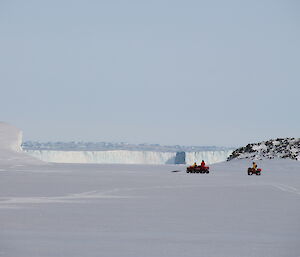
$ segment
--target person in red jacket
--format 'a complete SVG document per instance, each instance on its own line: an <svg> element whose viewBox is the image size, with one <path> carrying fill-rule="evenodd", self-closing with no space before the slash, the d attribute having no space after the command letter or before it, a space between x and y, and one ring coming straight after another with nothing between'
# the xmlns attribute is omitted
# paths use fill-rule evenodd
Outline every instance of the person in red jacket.
<svg viewBox="0 0 300 257"><path fill-rule="evenodd" d="M202 168L206 167L205 166L205 164L204 160L202 160L201 165Z"/></svg>

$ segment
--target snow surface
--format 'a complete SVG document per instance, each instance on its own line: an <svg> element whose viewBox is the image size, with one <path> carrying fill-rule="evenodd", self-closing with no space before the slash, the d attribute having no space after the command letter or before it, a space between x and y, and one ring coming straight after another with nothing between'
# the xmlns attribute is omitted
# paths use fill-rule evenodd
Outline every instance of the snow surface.
<svg viewBox="0 0 300 257"><path fill-rule="evenodd" d="M37 158L46 162L65 163L95 163L126 164L175 164L176 152L144 151L117 150L109 151L64 151L42 150L25 150L25 152ZM186 163L191 164L195 162L195 161L199 163L203 160L205 160L207 164L215 163L225 161L232 152L232 150L225 150L221 151L220 150L216 151L187 152L186 153Z"/></svg>
<svg viewBox="0 0 300 257"><path fill-rule="evenodd" d="M17 166L12 162L5 162L1 159L0 167L0 257L120 257L171 257L284 257L300 257L300 162L289 160L272 160L258 161L258 165L263 169L262 176L248 176L245 171L250 164L248 160L237 160L211 165L211 174L185 174L185 166L179 165L62 164L38 164L32 159L21 166ZM0 150L12 159L21 154L4 149ZM7 142L3 140L0 145Z"/></svg>

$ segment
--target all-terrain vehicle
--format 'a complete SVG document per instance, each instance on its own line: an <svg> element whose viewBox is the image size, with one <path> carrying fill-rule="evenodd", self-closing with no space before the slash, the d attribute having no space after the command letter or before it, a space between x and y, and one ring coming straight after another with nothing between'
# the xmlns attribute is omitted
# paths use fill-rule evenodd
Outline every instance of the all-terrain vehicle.
<svg viewBox="0 0 300 257"><path fill-rule="evenodd" d="M260 168L256 169L252 168L248 168L248 175L253 175L253 174L257 175L261 175L261 171L262 171Z"/></svg>
<svg viewBox="0 0 300 257"><path fill-rule="evenodd" d="M208 175L209 171L209 167L207 166L188 166L186 172L189 173L207 173Z"/></svg>

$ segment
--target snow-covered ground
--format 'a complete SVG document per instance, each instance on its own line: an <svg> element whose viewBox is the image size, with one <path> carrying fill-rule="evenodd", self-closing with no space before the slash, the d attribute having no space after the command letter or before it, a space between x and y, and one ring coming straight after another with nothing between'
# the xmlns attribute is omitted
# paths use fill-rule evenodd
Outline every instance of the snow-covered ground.
<svg viewBox="0 0 300 257"><path fill-rule="evenodd" d="M0 162L0 257L100 257L127 257L155 257L159 256L186 257L300 257L300 162L289 160L270 160L257 162L263 170L262 176L248 176L245 171L250 164L248 160L237 160L211 165L211 174L188 174L184 172L186 166L176 165L63 164L50 164L37 162L32 159L26 159L24 153L17 153L0 147L0 154L9 157L12 161L7 161L2 158ZM11 131L9 126L1 134ZM8 143L0 137L0 144ZM13 161L14 157L18 162L17 166ZM28 161L22 163L22 157Z"/></svg>

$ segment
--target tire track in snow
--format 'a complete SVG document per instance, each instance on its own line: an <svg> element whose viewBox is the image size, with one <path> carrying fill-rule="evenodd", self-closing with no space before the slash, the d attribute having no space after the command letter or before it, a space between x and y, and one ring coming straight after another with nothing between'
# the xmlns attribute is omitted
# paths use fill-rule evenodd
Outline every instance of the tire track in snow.
<svg viewBox="0 0 300 257"><path fill-rule="evenodd" d="M61 203L83 203L87 202L84 200L97 199L113 199L132 198L128 196L112 195L108 195L109 191L102 192L96 191L89 191L87 192L79 193L66 195L64 196L47 196L43 197L39 196L35 197L0 197L0 208L8 208L12 205L36 204Z"/></svg>
<svg viewBox="0 0 300 257"><path fill-rule="evenodd" d="M26 197L0 197L0 208L15 208L21 205L30 204L38 204L61 203L85 203L89 200L98 199L124 199L142 197L140 196L134 196L122 195L121 193L137 191L144 191L160 189L164 190L173 189L205 188L210 187L234 187L257 186L271 186L281 191L295 194L300 195L300 191L296 188L288 185L277 183L261 183L257 184L253 183L245 184L238 184L216 185L215 184L209 185L182 185L176 186L168 185L141 187L119 188L115 188L110 190L102 191L96 190L79 193L70 194L61 196L48 196ZM113 194L118 193L118 196Z"/></svg>
<svg viewBox="0 0 300 257"><path fill-rule="evenodd" d="M291 186L279 183L276 183L272 184L268 184L271 186L275 187L275 188L280 190L284 192L293 193L293 194L300 195L300 191L296 188Z"/></svg>

